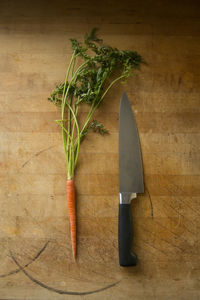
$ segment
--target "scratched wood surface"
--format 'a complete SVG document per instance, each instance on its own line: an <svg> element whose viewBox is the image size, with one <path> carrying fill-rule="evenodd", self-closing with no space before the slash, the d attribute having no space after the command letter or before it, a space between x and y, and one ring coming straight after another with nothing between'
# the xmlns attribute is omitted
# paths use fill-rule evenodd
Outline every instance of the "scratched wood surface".
<svg viewBox="0 0 200 300"><path fill-rule="evenodd" d="M200 40L200 6L197 0L145 1L134 0L93 2L88 0L82 1L19 1L9 0L0 2L0 155L1 159L0 180L0 299L27 300L78 299L171 299L200 299L200 212L199 191L200 187L199 148ZM72 259L65 191L65 172L64 157L60 130L53 121L60 116L59 110L46 100L56 83L63 81L71 52L69 37L80 38L94 26L99 27L101 35L106 42L116 47L137 50L148 63L126 86L117 85L108 96L96 116L110 129L110 134L104 137L90 134L81 147L80 160L76 175L78 227L78 256L76 264ZM125 89L130 99L138 126L143 156L145 180L145 194L138 197L132 204L135 237L133 248L140 260L136 268L120 268L118 262L117 237L118 215L118 117L120 94Z"/></svg>

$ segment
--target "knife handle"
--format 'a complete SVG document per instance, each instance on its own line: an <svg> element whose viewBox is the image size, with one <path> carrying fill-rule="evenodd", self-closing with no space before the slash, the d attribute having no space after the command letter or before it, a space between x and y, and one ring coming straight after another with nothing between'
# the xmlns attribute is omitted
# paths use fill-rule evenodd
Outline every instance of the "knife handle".
<svg viewBox="0 0 200 300"><path fill-rule="evenodd" d="M132 215L131 217L131 215L130 204L119 204L119 208L118 233L118 238L119 256L119 260L120 266L136 266L137 262L137 256L131 250L133 238Z"/></svg>

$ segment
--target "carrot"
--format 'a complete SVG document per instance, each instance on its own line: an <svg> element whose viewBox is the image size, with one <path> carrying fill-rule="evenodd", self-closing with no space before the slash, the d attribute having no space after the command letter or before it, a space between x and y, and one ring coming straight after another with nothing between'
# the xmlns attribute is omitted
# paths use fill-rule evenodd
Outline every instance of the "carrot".
<svg viewBox="0 0 200 300"><path fill-rule="evenodd" d="M66 181L66 185L67 199L69 216L70 226L71 239L72 245L72 249L74 261L76 258L76 215L75 196L75 187L73 179L71 179Z"/></svg>
<svg viewBox="0 0 200 300"><path fill-rule="evenodd" d="M61 127L62 133L62 137L66 166L66 175L67 180L66 187L68 202L71 236L73 253L74 259L76 256L76 223L75 192L73 179L75 175L75 170L78 164L78 160L81 142L85 139L86 135L92 130L103 135L109 131L97 120L92 120L94 114L102 102L113 85L120 81L124 81L135 74L131 71L139 69L140 65L145 62L141 56L135 51L117 49L103 43L103 40L98 38L96 34L97 28L93 28L89 34L85 33L83 43L73 38L71 40L73 52L67 68L66 75L64 81L57 86L48 99L54 104L61 107L61 119L54 121ZM85 119L82 119L82 114L81 107L87 104L89 107Z"/></svg>

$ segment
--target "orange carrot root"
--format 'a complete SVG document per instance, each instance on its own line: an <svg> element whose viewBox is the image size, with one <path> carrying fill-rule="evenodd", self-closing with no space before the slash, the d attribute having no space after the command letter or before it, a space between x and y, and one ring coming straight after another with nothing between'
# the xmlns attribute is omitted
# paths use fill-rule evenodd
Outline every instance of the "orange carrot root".
<svg viewBox="0 0 200 300"><path fill-rule="evenodd" d="M76 259L76 215L75 196L75 188L74 181L72 180L68 180L67 179L66 184L67 199L69 216L70 226L71 238L72 246L72 250L74 259Z"/></svg>

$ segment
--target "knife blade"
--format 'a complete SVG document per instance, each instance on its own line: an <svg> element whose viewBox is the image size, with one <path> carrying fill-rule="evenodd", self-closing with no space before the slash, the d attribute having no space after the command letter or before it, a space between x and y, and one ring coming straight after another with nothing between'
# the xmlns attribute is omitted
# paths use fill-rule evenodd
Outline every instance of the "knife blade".
<svg viewBox="0 0 200 300"><path fill-rule="evenodd" d="M137 263L137 258L136 254L131 251L133 236L132 218L130 206L132 198L136 198L138 193L144 193L143 169L141 152L139 138L136 123L130 102L125 92L124 91L121 98L119 118L119 212L118 235L119 261L121 266L135 266Z"/></svg>

